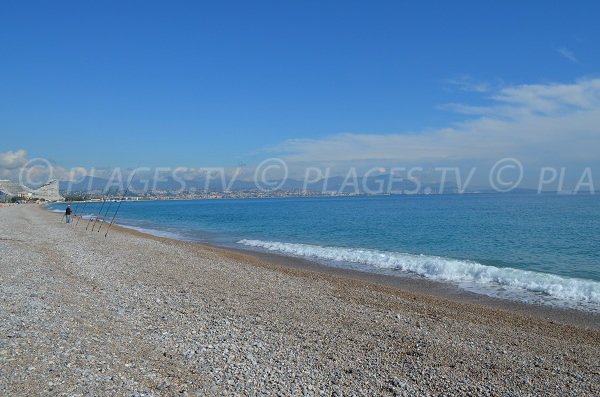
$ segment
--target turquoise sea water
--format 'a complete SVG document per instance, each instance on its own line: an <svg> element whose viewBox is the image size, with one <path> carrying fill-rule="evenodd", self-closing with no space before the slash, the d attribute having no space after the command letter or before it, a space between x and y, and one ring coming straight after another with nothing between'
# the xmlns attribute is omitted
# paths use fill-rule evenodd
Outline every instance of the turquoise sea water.
<svg viewBox="0 0 600 397"><path fill-rule="evenodd" d="M600 197L593 195L480 194L472 195L387 196L262 199L124 202L118 214L118 223L173 237L251 249L265 250L312 259L333 266L340 266L407 277L421 277L451 283L468 290L503 298L600 312ZM87 203L72 207L81 215L96 216L100 205ZM64 203L51 206L55 210L64 210ZM116 207L114 203L109 216Z"/></svg>

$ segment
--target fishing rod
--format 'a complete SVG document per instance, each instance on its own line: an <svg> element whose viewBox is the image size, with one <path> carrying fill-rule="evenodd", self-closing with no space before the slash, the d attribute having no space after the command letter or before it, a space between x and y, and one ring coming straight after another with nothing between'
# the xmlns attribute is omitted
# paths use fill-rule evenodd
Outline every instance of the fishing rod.
<svg viewBox="0 0 600 397"><path fill-rule="evenodd" d="M107 229L105 234L105 238L106 238L110 229L114 223L115 219L123 201L125 198L131 186L133 180L133 176L131 176L126 189L121 200L120 200L114 213L111 221Z"/></svg>
<svg viewBox="0 0 600 397"><path fill-rule="evenodd" d="M103 199L102 204L100 207L100 211L99 209L98 214L94 219L92 230L92 232L94 228L101 213L106 201L106 199L103 195ZM92 220L90 217L90 221L86 227L86 231L87 231Z"/></svg>
<svg viewBox="0 0 600 397"><path fill-rule="evenodd" d="M104 220L107 216L114 201L117 201L113 199L109 201L109 204L106 211L105 211L103 219L99 226L99 227L97 230L99 233L102 227L105 222ZM117 192L117 190L116 189L115 192L115 196Z"/></svg>
<svg viewBox="0 0 600 397"><path fill-rule="evenodd" d="M102 217L102 210L105 204L107 199L104 200L102 205L91 230L94 231L95 226L98 221L99 220L100 220L99 227L100 228L102 224L104 221ZM109 209L112 203L112 202L109 197L108 200L109 203L108 207ZM110 197L110 189L107 193L107 196ZM115 188L115 193L117 193L118 189L119 188ZM105 215L105 217L108 212L108 208L105 214ZM98 230L99 233L99 229Z"/></svg>
<svg viewBox="0 0 600 397"><path fill-rule="evenodd" d="M87 199L86 199L83 204L82 206L82 210L83 212L86 207L87 207L87 203L88 203ZM79 222L82 217L80 214L78 220L77 218L77 223L74 225L77 226Z"/></svg>
<svg viewBox="0 0 600 397"><path fill-rule="evenodd" d="M75 205L73 211L73 216L75 219L77 212L78 208L81 201L79 200L78 200Z"/></svg>

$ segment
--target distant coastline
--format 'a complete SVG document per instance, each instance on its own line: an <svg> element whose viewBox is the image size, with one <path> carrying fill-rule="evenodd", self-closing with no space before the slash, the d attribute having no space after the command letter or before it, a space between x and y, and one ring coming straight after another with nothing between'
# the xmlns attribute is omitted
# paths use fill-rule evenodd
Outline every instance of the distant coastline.
<svg viewBox="0 0 600 397"><path fill-rule="evenodd" d="M492 191L475 191L436 193L432 192L426 193L375 193L317 192L288 191L284 190L271 191L242 190L231 192L221 192L215 191L199 193L155 192L140 195L136 195L132 193L125 196L103 192L94 191L62 192L65 199L60 202L81 201L123 200L134 201L186 200L219 199L249 199L272 198L300 198L304 197L308 198L321 197L368 197L391 196L443 196L466 195L494 195L500 193ZM538 193L533 189L520 189L520 190L499 194L514 195L533 194L556 195L569 195L563 192L551 191L545 191ZM577 195L593 195L593 194L582 192Z"/></svg>

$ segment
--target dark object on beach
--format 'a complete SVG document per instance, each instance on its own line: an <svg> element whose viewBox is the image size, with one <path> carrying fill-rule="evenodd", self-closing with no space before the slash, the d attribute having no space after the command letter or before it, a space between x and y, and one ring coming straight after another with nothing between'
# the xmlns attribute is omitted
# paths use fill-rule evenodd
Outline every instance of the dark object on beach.
<svg viewBox="0 0 600 397"><path fill-rule="evenodd" d="M65 211L65 215L66 223L69 224L70 224L71 220L71 214L72 212L70 206L68 205Z"/></svg>

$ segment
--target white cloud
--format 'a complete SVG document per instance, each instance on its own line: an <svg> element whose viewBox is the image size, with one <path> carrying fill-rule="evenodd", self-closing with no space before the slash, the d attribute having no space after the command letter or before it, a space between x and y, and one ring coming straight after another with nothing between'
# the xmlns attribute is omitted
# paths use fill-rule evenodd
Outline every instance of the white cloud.
<svg viewBox="0 0 600 397"><path fill-rule="evenodd" d="M469 76L464 75L453 79L447 79L443 81L449 85L454 86L463 91L476 92L480 93L487 92L492 88L488 83L484 82L478 82L473 79Z"/></svg>
<svg viewBox="0 0 600 397"><path fill-rule="evenodd" d="M0 152L0 169L11 170L18 168L24 165L27 161L27 152L24 150L18 150L15 151Z"/></svg>
<svg viewBox="0 0 600 397"><path fill-rule="evenodd" d="M30 159L26 150L21 149L13 151L0 152L0 179L7 179L18 182L30 187L36 185L42 184L52 179L66 180L74 175L73 170L68 170L63 167L57 165L52 161L42 158L38 158Z"/></svg>
<svg viewBox="0 0 600 397"><path fill-rule="evenodd" d="M572 51L565 47L561 47L556 49L556 50L561 56L570 61L574 63L580 63L578 59L577 59Z"/></svg>
<svg viewBox="0 0 600 397"><path fill-rule="evenodd" d="M506 88L501 91L492 98L511 106L516 109L523 111L548 113L549 115L560 111L583 110L591 110L600 108L600 79L587 79L571 84L550 84L524 85Z"/></svg>
<svg viewBox="0 0 600 397"><path fill-rule="evenodd" d="M269 150L281 153L287 161L306 162L374 161L393 160L404 162L428 162L476 160L496 160L505 156L519 157L527 161L543 162L570 161L600 161L598 153L600 146L600 79L583 79L570 84L546 84L522 85L503 88L488 97L493 102L488 106L473 106L457 104L446 104L443 108L476 116L445 128L421 131L417 133L375 134L357 133L341 133L318 139L301 139L287 140Z"/></svg>

